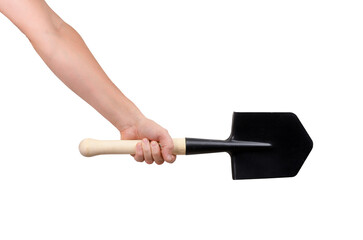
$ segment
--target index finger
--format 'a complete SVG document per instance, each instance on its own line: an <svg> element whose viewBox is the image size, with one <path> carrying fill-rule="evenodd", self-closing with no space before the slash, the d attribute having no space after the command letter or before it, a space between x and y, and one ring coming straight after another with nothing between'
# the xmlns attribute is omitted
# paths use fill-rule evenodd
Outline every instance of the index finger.
<svg viewBox="0 0 363 240"><path fill-rule="evenodd" d="M165 132L160 138L159 144L160 142L162 156L165 161L169 163L173 163L176 159L176 157L177 156L173 155L174 144L172 139L168 133L169 132Z"/></svg>

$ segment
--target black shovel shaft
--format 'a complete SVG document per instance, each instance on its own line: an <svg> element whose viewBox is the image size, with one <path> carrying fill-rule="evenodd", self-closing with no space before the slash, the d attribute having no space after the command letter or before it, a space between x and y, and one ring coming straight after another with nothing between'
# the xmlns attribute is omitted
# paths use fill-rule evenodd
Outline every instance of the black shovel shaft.
<svg viewBox="0 0 363 240"><path fill-rule="evenodd" d="M197 154L209 153L222 152L227 152L231 154L237 151L241 151L249 149L264 148L269 148L273 146L269 143L257 142L249 141L229 140L231 139L223 140L200 139L194 138L186 138L186 155Z"/></svg>

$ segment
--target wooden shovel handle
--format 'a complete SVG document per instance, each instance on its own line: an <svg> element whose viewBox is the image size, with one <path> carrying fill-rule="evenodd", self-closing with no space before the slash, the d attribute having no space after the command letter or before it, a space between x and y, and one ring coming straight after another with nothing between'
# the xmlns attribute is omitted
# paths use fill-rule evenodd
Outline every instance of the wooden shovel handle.
<svg viewBox="0 0 363 240"><path fill-rule="evenodd" d="M88 138L81 141L79 148L80 153L84 156L87 157L104 154L135 154L136 144L142 140L100 140L92 139ZM173 138L174 146L173 154L178 155L185 155L186 149L185 138Z"/></svg>

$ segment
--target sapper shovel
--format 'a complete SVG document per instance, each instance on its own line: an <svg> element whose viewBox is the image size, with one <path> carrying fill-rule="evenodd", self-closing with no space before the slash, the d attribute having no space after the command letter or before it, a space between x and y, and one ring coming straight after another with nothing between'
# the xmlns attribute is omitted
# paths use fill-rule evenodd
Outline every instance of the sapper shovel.
<svg viewBox="0 0 363 240"><path fill-rule="evenodd" d="M313 147L313 143L311 139L296 115L292 113L245 113L235 112L233 115L231 135L227 140L218 140L187 138L181 138L173 139L174 143L174 149L173 153L177 155L183 155L222 152L227 152L231 156L232 172L233 179L250 179L267 178L292 177L297 174ZM136 145L141 140L103 140L85 139L79 144L79 149L82 155L88 157L103 154L134 154Z"/></svg>

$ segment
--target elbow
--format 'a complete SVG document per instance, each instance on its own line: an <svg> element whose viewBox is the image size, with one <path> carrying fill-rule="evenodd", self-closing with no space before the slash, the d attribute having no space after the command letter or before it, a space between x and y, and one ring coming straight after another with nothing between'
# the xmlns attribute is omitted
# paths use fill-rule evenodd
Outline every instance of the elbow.
<svg viewBox="0 0 363 240"><path fill-rule="evenodd" d="M59 18L56 20L52 21L52 24L51 22L53 32L58 33L62 31L62 29L64 29L68 24L61 19Z"/></svg>
<svg viewBox="0 0 363 240"><path fill-rule="evenodd" d="M58 51L66 34L68 24L62 21L55 23L51 23L48 25L43 27L39 27L39 29L30 32L25 34L25 35L35 50L38 54L46 63L50 63L55 56Z"/></svg>
<svg viewBox="0 0 363 240"><path fill-rule="evenodd" d="M40 42L44 43L49 41L52 39L60 37L64 31L68 24L61 19L59 18L57 19L53 19L49 20L46 24L41 25L36 28L32 29L31 31L27 31L23 32L24 34L32 44Z"/></svg>

